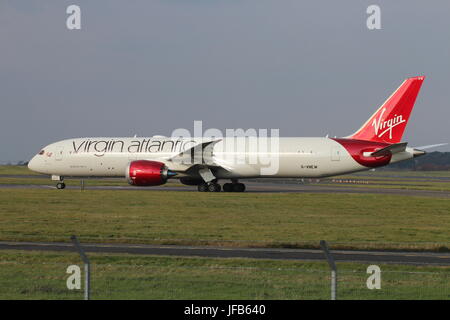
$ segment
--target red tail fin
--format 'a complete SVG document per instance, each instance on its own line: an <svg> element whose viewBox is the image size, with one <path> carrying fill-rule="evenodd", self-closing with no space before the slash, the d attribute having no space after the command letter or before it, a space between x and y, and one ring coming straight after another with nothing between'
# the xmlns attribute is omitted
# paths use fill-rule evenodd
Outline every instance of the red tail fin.
<svg viewBox="0 0 450 320"><path fill-rule="evenodd" d="M380 142L396 143L400 142L408 121L416 99L424 79L424 76L420 76L406 79L400 86L385 102L358 131L348 138Z"/></svg>

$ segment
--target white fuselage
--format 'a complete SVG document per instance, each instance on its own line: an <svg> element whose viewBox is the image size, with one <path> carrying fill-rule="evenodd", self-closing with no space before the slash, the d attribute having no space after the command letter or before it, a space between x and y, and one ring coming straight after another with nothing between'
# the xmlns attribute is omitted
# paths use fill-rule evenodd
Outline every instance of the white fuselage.
<svg viewBox="0 0 450 320"><path fill-rule="evenodd" d="M215 173L218 179L268 177L314 178L330 176L370 169L356 161L343 145L330 138L305 138L290 137L286 138L277 138L276 144L272 143L274 138L223 138L213 144L207 158L220 165ZM38 172L58 176L101 176L124 177L127 166L130 162L137 160L150 160L162 162L172 170L181 174L191 167L192 163L187 164L182 161L174 161L181 153L200 143L209 140L198 138L180 138L176 139L158 137L148 138L106 138L85 138L64 140L48 145L29 162L29 168ZM404 151L393 155L390 163L413 158L413 149L408 148ZM230 149L230 143L229 139L233 139L234 147Z"/></svg>

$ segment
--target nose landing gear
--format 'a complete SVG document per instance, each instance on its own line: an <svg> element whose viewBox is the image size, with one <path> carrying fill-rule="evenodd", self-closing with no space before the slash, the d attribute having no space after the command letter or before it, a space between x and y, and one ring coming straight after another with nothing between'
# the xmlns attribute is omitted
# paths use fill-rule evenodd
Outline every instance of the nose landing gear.
<svg viewBox="0 0 450 320"><path fill-rule="evenodd" d="M56 175L52 175L51 178L54 181L58 181L56 185L56 188L59 189L64 189L66 186L64 182L64 178L61 176Z"/></svg>
<svg viewBox="0 0 450 320"><path fill-rule="evenodd" d="M56 184L56 188L59 189L64 189L66 186L64 182L59 182Z"/></svg>

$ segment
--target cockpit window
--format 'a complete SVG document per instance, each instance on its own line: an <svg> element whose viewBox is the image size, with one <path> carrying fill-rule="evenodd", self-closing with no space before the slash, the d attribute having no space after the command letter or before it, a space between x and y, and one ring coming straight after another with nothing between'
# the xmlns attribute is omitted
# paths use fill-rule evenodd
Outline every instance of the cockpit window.
<svg viewBox="0 0 450 320"><path fill-rule="evenodd" d="M42 150L37 154L42 155L43 155L45 151L43 150Z"/></svg>

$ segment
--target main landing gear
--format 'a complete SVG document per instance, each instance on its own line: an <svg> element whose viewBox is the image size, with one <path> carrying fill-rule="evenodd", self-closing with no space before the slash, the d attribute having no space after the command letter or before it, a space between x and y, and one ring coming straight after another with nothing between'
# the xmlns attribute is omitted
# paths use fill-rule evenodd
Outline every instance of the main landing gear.
<svg viewBox="0 0 450 320"><path fill-rule="evenodd" d="M226 192L244 192L246 188L244 183L225 183L223 186L223 190Z"/></svg>
<svg viewBox="0 0 450 320"><path fill-rule="evenodd" d="M202 183L198 185L198 191L201 192L220 192L221 190L221 185L215 182L211 182L209 183Z"/></svg>
<svg viewBox="0 0 450 320"><path fill-rule="evenodd" d="M201 192L220 192L222 188L221 187L217 182L211 182L209 183L202 183L198 185L198 191ZM232 182L234 183L225 183L223 186L223 191L226 192L244 192L245 190L245 184L236 182Z"/></svg>

